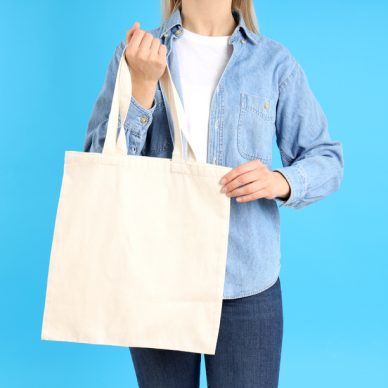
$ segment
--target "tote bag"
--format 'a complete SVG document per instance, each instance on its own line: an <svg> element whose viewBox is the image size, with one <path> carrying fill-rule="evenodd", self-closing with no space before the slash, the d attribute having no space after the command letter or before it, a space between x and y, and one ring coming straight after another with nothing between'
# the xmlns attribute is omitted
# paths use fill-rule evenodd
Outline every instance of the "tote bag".
<svg viewBox="0 0 388 388"><path fill-rule="evenodd" d="M174 135L172 159L146 156L128 155L123 126L119 126L119 115L124 118L129 106L132 89L130 70L125 62L125 47L118 68L104 146L102 152L65 151L63 175L52 240L41 336L45 340L132 347L144 347L214 354L220 325L227 252L230 209L230 198L220 191L219 180L231 167L197 162L191 152L186 160L182 156L181 125L184 112L172 79L168 64L160 82L173 118Z"/></svg>

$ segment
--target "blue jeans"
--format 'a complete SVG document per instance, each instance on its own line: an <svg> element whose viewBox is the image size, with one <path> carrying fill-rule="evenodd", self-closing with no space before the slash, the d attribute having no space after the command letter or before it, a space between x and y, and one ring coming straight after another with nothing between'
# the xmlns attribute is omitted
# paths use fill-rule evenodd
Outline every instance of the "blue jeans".
<svg viewBox="0 0 388 388"><path fill-rule="evenodd" d="M274 388L278 387L283 331L283 314L280 278L278 278L274 285L262 292L250 296L233 299L224 299L222 309L220 328L215 355L204 355L208 388ZM129 347L134 366L138 383L140 388L199 388L200 374L201 354L188 352L150 348Z"/></svg>

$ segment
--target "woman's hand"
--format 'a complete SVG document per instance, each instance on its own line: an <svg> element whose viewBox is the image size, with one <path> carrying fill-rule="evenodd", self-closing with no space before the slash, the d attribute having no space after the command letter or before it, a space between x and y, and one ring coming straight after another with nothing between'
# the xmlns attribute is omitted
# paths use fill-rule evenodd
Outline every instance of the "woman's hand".
<svg viewBox="0 0 388 388"><path fill-rule="evenodd" d="M236 167L223 176L219 183L223 185L220 192L225 192L228 197L237 197L235 201L242 202L246 202L261 198L271 199L278 198L284 199L288 198L291 189L285 177L279 172L270 170L260 160L253 160Z"/></svg>
<svg viewBox="0 0 388 388"><path fill-rule="evenodd" d="M137 82L145 82L156 83L160 78L164 72L166 65L166 53L167 47L163 44L161 42L159 38L155 38L152 34L141 29L140 28L140 22L135 22L133 26L126 32L126 41L127 45L125 55L126 61L131 71L131 75Z"/></svg>
<svg viewBox="0 0 388 388"><path fill-rule="evenodd" d="M126 45L125 58L131 74L132 86L132 94L139 103L147 108L150 108L154 98L157 82L164 73L166 66L166 55L167 47L161 43L160 38L154 38L152 34L140 29L140 22L135 22L133 26L126 32Z"/></svg>

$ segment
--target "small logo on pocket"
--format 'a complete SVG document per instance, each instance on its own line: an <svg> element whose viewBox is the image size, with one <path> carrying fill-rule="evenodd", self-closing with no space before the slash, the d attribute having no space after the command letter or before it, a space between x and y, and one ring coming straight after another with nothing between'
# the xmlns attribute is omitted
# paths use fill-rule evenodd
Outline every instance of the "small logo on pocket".
<svg viewBox="0 0 388 388"><path fill-rule="evenodd" d="M263 105L264 107L264 109L269 109L270 105L270 102L267 100L266 100Z"/></svg>

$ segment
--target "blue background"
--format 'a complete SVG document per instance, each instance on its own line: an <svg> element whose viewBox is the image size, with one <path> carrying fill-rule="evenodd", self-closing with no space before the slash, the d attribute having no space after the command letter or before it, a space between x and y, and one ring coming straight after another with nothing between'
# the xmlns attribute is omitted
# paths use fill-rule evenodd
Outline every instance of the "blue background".
<svg viewBox="0 0 388 388"><path fill-rule="evenodd" d="M344 180L339 191L303 209L282 209L282 272L281 276L284 308L284 334L280 381L280 388L388 387L387 371L388 361L388 291L387 180L386 161L388 134L387 119L387 73L388 3L381 1L294 1L256 2L255 7L262 33L285 44L304 67L312 88L328 117L331 136L343 142L345 165ZM153 28L160 24L159 0L141 2L96 0L92 2L66 1L14 1L1 2L0 25L0 120L1 141L0 166L0 387L136 387L135 375L128 348L44 341L40 337L51 242L63 168L64 150L82 150L87 122L115 47L135 21L141 21L141 29ZM273 168L282 164L276 148ZM205 386L204 364L200 383Z"/></svg>

